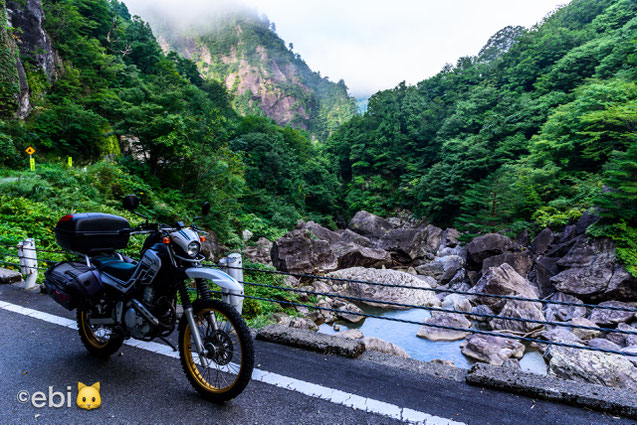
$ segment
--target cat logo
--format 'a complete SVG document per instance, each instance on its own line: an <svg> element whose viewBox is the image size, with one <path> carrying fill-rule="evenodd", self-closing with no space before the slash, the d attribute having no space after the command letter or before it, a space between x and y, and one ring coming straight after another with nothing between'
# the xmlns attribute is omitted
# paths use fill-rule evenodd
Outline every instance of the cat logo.
<svg viewBox="0 0 637 425"><path fill-rule="evenodd" d="M78 407L83 409L90 410L97 408L101 406L100 388L100 384L101 383L97 382L90 386L88 386L78 381L78 395L76 401Z"/></svg>

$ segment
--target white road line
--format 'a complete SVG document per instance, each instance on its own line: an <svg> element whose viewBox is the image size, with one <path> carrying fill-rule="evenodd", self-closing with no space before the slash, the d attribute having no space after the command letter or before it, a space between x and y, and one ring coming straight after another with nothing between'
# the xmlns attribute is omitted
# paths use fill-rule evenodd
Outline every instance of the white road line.
<svg viewBox="0 0 637 425"><path fill-rule="evenodd" d="M373 399L297 379L255 368L252 376L253 380L261 382L341 405L368 412L411 423L416 423L428 425L465 425L464 423L433 415ZM27 316L50 323L77 330L76 321L7 302L0 301L0 309ZM179 355L166 345L157 343L130 339L125 341L126 345L169 357L178 359Z"/></svg>

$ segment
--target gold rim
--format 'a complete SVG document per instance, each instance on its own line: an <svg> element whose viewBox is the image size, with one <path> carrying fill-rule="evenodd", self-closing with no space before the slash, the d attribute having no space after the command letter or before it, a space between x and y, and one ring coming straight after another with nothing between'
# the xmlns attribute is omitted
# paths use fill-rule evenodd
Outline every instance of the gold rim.
<svg viewBox="0 0 637 425"><path fill-rule="evenodd" d="M91 329L87 322L86 312L81 310L80 315L80 324L82 332L86 338L89 343L94 347L99 349L104 348L108 344L108 340L105 342L101 342Z"/></svg>
<svg viewBox="0 0 637 425"><path fill-rule="evenodd" d="M204 341L213 331L211 326L205 318L206 313L212 312L215 316L219 330L223 328L233 344L234 352L230 363L223 365L216 363L211 359L207 359L210 363L207 367L203 366L195 349L191 331L189 323L187 324L184 333L182 342L184 349L184 355L187 367L190 373L201 387L212 393L219 394L229 391L237 382L243 367L243 353L236 330L227 317L220 312L210 308L206 308L199 311L195 320L198 325L199 331L201 336ZM238 367L232 360L239 359L239 363ZM235 375L231 380L226 377L231 374ZM229 385L221 386L222 383L229 383Z"/></svg>

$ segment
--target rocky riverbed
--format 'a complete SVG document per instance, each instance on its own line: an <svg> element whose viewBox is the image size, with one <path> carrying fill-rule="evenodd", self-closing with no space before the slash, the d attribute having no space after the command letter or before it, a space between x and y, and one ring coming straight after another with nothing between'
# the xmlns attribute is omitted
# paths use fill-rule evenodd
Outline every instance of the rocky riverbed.
<svg viewBox="0 0 637 425"><path fill-rule="evenodd" d="M312 222L300 221L295 229L273 243L263 238L243 253L255 261L273 264L278 270L424 288L408 289L344 281L289 279L290 284L301 289L398 304L406 304L460 311L466 314L434 311L424 322L435 326L421 326L416 332L417 337L433 341L461 341L458 348L462 354L473 361L519 368L519 361L528 350L541 350L550 375L624 388L637 389L637 358L541 344L531 347L514 340L488 335L470 333L470 329L485 329L495 332L628 352L637 352L637 336L604 332L595 328L613 328L637 332L637 315L622 311L492 298L474 294L510 295L527 298L637 308L637 280L616 261L613 241L606 239L592 239L584 233L598 218L585 212L578 222L558 232L545 228L531 241L525 232L515 240L500 234L484 234L464 245L459 242L457 229L441 229L407 217L382 218L361 210L351 220L347 229L332 231ZM355 314L313 311L298 307L302 317L278 317L279 324L313 330L324 324L359 323L365 319ZM320 296L317 305L353 313L369 307L393 310L402 307L370 301L355 303L331 296ZM363 339L367 347L405 357L410 355L396 344L349 329L338 336ZM483 316L491 314L517 318L568 323L594 329L574 329ZM469 292L464 295L427 290L433 288ZM451 326L458 330L439 329L434 325ZM394 323L387 321L390 330Z"/></svg>

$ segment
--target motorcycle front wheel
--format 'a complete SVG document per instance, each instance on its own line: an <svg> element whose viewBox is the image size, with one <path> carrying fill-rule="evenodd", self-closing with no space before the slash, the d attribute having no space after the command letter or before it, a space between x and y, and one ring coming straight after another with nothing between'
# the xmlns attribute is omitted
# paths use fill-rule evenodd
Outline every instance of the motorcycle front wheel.
<svg viewBox="0 0 637 425"><path fill-rule="evenodd" d="M229 304L216 300L199 301L193 302L193 315L207 355L201 358L196 349L189 322L186 317L182 316L179 326L179 350L182 367L191 385L205 398L214 402L223 402L234 398L242 392L250 381L254 365L254 348L249 329L240 314Z"/></svg>

